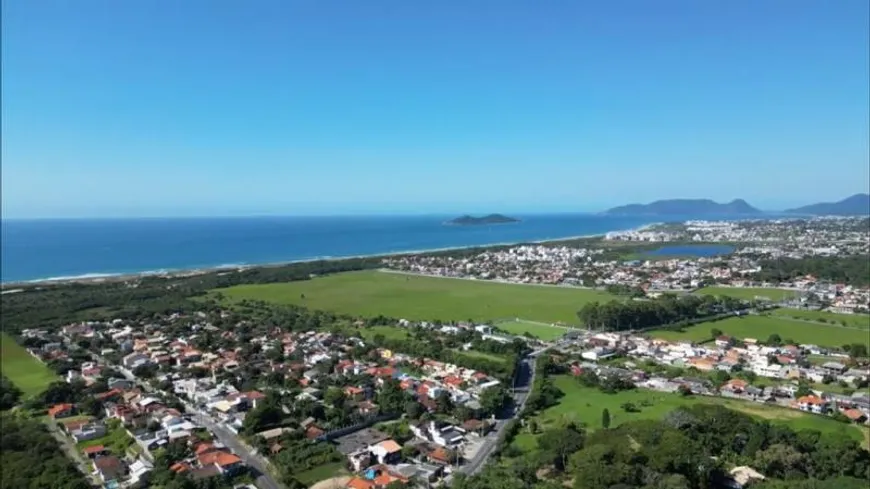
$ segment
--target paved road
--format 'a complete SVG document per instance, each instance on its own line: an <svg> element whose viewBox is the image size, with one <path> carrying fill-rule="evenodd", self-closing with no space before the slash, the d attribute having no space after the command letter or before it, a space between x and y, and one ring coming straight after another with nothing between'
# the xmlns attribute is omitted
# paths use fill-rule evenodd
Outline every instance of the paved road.
<svg viewBox="0 0 870 489"><path fill-rule="evenodd" d="M511 419L518 418L523 409L535 376L535 357L545 349L535 351L521 360L514 384L513 399L513 406L507 413L503 413L496 422L496 428L485 437L483 445L472 459L468 460L466 464L460 467L459 471L470 475L476 474L483 468L497 445L497 441L503 432L507 424Z"/></svg>
<svg viewBox="0 0 870 489"><path fill-rule="evenodd" d="M228 447L250 467L256 476L255 481L257 485L260 489L284 489L284 486L274 479L269 472L268 467L268 462L258 455L252 452L250 448L240 440L238 436L214 420L206 414L199 411L193 406L185 402L184 404L187 413L195 415L195 420L210 430L222 443Z"/></svg>

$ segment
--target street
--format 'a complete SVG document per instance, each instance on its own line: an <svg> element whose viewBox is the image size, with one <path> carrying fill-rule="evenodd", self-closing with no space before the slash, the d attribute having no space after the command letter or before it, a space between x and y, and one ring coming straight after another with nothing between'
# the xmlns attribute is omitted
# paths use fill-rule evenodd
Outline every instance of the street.
<svg viewBox="0 0 870 489"><path fill-rule="evenodd" d="M266 461L258 455L253 453L238 437L238 436L213 420L206 414L199 411L193 406L184 402L185 409L187 413L195 415L198 422L210 430L218 439L222 443L229 448L247 464L255 476L255 482L260 489L283 489L283 486L270 475Z"/></svg>
<svg viewBox="0 0 870 489"><path fill-rule="evenodd" d="M544 349L535 351L520 361L516 378L514 384L513 394L514 405L509 415L496 421L496 428L484 438L483 445L478 451L475 456L459 469L460 472L472 475L480 471L485 465L495 447L509 420L518 418L523 409L528 396L529 389L534 382L535 372L535 357Z"/></svg>

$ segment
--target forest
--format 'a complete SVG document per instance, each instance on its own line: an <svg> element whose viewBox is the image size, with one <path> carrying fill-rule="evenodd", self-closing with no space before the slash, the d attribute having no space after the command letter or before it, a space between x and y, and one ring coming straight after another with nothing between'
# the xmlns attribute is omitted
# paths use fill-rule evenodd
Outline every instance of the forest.
<svg viewBox="0 0 870 489"><path fill-rule="evenodd" d="M659 421L648 420L625 423L615 428L600 428L591 433L583 426L570 423L550 428L537 437L537 448L533 453L492 464L478 475L471 477L458 477L454 484L454 489L554 489L569 484L576 489L710 489L728 484L728 467L748 466L767 476L767 481L753 485L753 489L806 488L850 488L866 487L870 471L870 453L851 440L843 440L814 431L794 431L783 426L753 419L749 416L720 406L699 404L674 410ZM549 474L546 478L538 478L543 473Z"/></svg>
<svg viewBox="0 0 870 489"><path fill-rule="evenodd" d="M745 309L747 304L738 299L722 296L701 296L687 295L678 297L674 295L667 294L657 299L640 301L611 301L606 303L592 302L585 304L577 313L579 319L589 328L619 331L673 325L687 324L691 321L707 319Z"/></svg>
<svg viewBox="0 0 870 489"><path fill-rule="evenodd" d="M11 413L5 412L0 415L0 427L2 427L2 443L0 447L0 489L90 489L90 485L85 478L66 457L56 441L38 420L25 418Z"/></svg>
<svg viewBox="0 0 870 489"><path fill-rule="evenodd" d="M760 263L761 270L753 276L754 280L777 283L789 281L809 274L821 280L861 287L870 286L870 255L855 255L853 256L840 256L808 257L797 259L786 258L763 260Z"/></svg>

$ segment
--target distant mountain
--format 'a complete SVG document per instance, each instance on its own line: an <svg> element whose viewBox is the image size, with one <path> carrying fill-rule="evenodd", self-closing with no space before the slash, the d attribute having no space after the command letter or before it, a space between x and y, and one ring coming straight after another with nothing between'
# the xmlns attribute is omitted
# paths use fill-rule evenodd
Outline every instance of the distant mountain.
<svg viewBox="0 0 870 489"><path fill-rule="evenodd" d="M649 204L633 204L616 207L605 211L605 214L614 215L659 215L663 216L674 215L684 216L691 215L743 215L758 214L762 212L741 199L736 199L728 203L720 204L708 199L673 199L656 201Z"/></svg>
<svg viewBox="0 0 870 489"><path fill-rule="evenodd" d="M828 203L817 203L793 209L786 210L785 213L791 213L807 215L870 215L870 194L856 194L838 202Z"/></svg>
<svg viewBox="0 0 870 489"><path fill-rule="evenodd" d="M474 225L495 224L519 222L519 219L514 218L499 214L490 214L482 217L476 217L469 215L464 215L446 222L445 224L454 225Z"/></svg>

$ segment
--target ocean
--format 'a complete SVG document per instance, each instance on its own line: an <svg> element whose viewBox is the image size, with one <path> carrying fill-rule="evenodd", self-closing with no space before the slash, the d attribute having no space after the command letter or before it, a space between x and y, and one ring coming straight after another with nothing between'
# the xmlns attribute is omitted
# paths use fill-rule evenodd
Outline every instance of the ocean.
<svg viewBox="0 0 870 489"><path fill-rule="evenodd" d="M634 228L657 221L651 216L628 217L584 214L519 216L519 223L473 226L449 226L442 223L455 216L347 217L275 217L57 220L3 220L0 278L4 283L52 279L96 277L135 273L160 272L228 266L258 265L316 259L321 259L544 240L590 235Z"/></svg>

